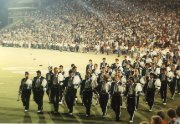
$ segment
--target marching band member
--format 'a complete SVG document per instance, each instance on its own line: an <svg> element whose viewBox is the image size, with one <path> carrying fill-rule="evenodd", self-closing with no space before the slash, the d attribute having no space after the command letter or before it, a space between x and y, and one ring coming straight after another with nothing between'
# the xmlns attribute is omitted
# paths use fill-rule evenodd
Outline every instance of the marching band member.
<svg viewBox="0 0 180 124"><path fill-rule="evenodd" d="M101 73L99 73L97 80L97 84L98 84L96 88L95 88L97 95L96 93L97 97L100 93L100 89L101 91L102 84L104 81L104 77L106 74L105 67L102 67L101 69ZM100 103L99 102L99 99L97 99L96 104Z"/></svg>
<svg viewBox="0 0 180 124"><path fill-rule="evenodd" d="M92 101L93 92L93 88L94 88L92 83L93 83L91 78L91 74L89 71L86 75L85 81L84 79L81 85L83 100L84 105L86 108L86 117L89 117L90 116L90 112Z"/></svg>
<svg viewBox="0 0 180 124"><path fill-rule="evenodd" d="M127 65L123 67L123 72L125 73L126 79L130 79L129 78L132 73L130 72L132 72L130 68L130 65L129 64L125 64Z"/></svg>
<svg viewBox="0 0 180 124"><path fill-rule="evenodd" d="M176 75L177 81L177 92L180 96L180 70L178 69L177 69L176 73L177 77Z"/></svg>
<svg viewBox="0 0 180 124"><path fill-rule="evenodd" d="M124 60L122 61L122 65L123 69L127 67L126 66L128 63L127 56L124 56Z"/></svg>
<svg viewBox="0 0 180 124"><path fill-rule="evenodd" d="M139 91L137 92L136 105L136 109L138 109L139 104L139 100L140 94L142 90L142 87L140 83L141 76L140 76L138 71L136 68L134 71L133 79L134 77L134 82L136 85L136 91Z"/></svg>
<svg viewBox="0 0 180 124"><path fill-rule="evenodd" d="M151 69L150 68L150 64L148 63L146 63L144 68L142 70L142 76L146 76L146 77L150 75Z"/></svg>
<svg viewBox="0 0 180 124"><path fill-rule="evenodd" d="M144 95L145 93L145 99L147 103L146 97L147 98L146 94L147 90L147 84L148 86L147 81L147 80L150 76L151 69L150 68L150 64L148 63L146 63L144 68L142 70L142 74L143 78L142 78L145 82L143 89Z"/></svg>
<svg viewBox="0 0 180 124"><path fill-rule="evenodd" d="M102 113L102 116L105 116L106 115L107 107L109 96L109 94L111 83L109 80L110 76L109 78L109 75L104 75L104 80L102 84L99 96L99 101L103 115Z"/></svg>
<svg viewBox="0 0 180 124"><path fill-rule="evenodd" d="M155 73L156 71L156 67L155 63L151 63L151 72Z"/></svg>
<svg viewBox="0 0 180 124"><path fill-rule="evenodd" d="M112 71L110 67L111 66L107 66L106 72L110 77L112 75Z"/></svg>
<svg viewBox="0 0 180 124"><path fill-rule="evenodd" d="M150 73L150 77L148 78L147 79L147 85L146 100L147 102L149 107L149 111L153 111L152 110L154 103L155 93L156 89L155 84L155 79L154 78L155 74L154 73Z"/></svg>
<svg viewBox="0 0 180 124"><path fill-rule="evenodd" d="M69 70L69 77L66 77L65 82L65 89L66 87L65 91L66 89L65 99L67 106L69 110L69 114L72 115L73 111L73 106L75 98L75 91L73 83L73 77L74 79L73 75L73 71L71 70Z"/></svg>
<svg viewBox="0 0 180 124"><path fill-rule="evenodd" d="M51 90L51 82L53 73L52 70L52 66L49 66L48 68L49 72L46 74L47 86L47 91L46 92L49 98L49 102L51 103L51 98L50 100L51 96L50 98Z"/></svg>
<svg viewBox="0 0 180 124"><path fill-rule="evenodd" d="M100 64L100 70L103 66L104 67L106 68L108 64L106 62L106 58L101 59L104 61L101 63Z"/></svg>
<svg viewBox="0 0 180 124"><path fill-rule="evenodd" d="M119 59L117 58L116 57L115 61L116 62L111 65L111 69L114 70L117 68L119 68L120 64L119 66Z"/></svg>
<svg viewBox="0 0 180 124"><path fill-rule="evenodd" d="M133 122L134 114L136 106L136 84L134 82L134 78L132 77L130 77L128 81L128 83L126 83L126 88L125 95L127 98L127 110L130 116L130 121L128 122L132 123Z"/></svg>
<svg viewBox="0 0 180 124"><path fill-rule="evenodd" d="M160 73L159 78L161 82L161 86L160 91L161 97L163 101L163 104L166 105L167 95L167 81L166 68L162 68L161 71L161 75Z"/></svg>
<svg viewBox="0 0 180 124"><path fill-rule="evenodd" d="M65 95L65 99L67 106L69 110L69 114L72 115L73 111L73 107L76 95L76 91L81 80L80 80L79 76L75 76L73 71L71 69L69 72L69 77L66 78L64 84L65 82L65 86L66 90L65 88L66 92Z"/></svg>
<svg viewBox="0 0 180 124"><path fill-rule="evenodd" d="M170 70L167 74L167 80L170 88L171 96L172 101L173 100L175 95L176 85L176 80L177 82L176 78L176 74L175 65L172 65L171 68L171 72Z"/></svg>
<svg viewBox="0 0 180 124"><path fill-rule="evenodd" d="M96 75L97 78L99 73L100 73L98 67L98 63L97 65L95 62L94 67L92 71L93 74ZM102 68L102 67L101 66L101 68Z"/></svg>
<svg viewBox="0 0 180 124"><path fill-rule="evenodd" d="M90 58L89 63L86 67L86 74L90 68L91 71L92 69L93 71L93 66L92 61Z"/></svg>
<svg viewBox="0 0 180 124"><path fill-rule="evenodd" d="M80 81L80 82L77 83L75 87L75 95L76 93L75 101L77 104L77 89L78 89L81 82L82 82L82 78L80 73L77 71L77 67L75 65L72 69L75 77L76 77L81 80Z"/></svg>
<svg viewBox="0 0 180 124"><path fill-rule="evenodd" d="M19 89L19 91L21 94L21 99L24 107L24 111L27 112L29 109L29 102L31 93L32 85L32 81L33 80L29 79L29 72L25 72L25 78L22 79L21 82Z"/></svg>
<svg viewBox="0 0 180 124"><path fill-rule="evenodd" d="M63 70L63 65L60 65L59 68L59 79L60 83L59 81L60 85L60 89L59 87L60 92L59 96L60 96L59 100L59 104L63 104L62 103L64 99L64 96L63 95L65 87L64 84L65 76L65 72Z"/></svg>
<svg viewBox="0 0 180 124"><path fill-rule="evenodd" d="M137 56L135 63L134 61L133 66L134 68L139 70L140 66L140 62L138 57Z"/></svg>
<svg viewBox="0 0 180 124"><path fill-rule="evenodd" d="M57 67L54 68L54 73L52 77L51 84L51 99L54 109L54 114L59 114L58 109L59 109L59 105L60 91L60 77L58 73L58 71L59 71Z"/></svg>
<svg viewBox="0 0 180 124"><path fill-rule="evenodd" d="M34 96L34 100L38 106L38 110L37 113L42 113L43 107L43 101L44 91L46 91L47 83L46 79L42 76L41 75L41 71L38 70L37 72L37 76L35 77L34 77L32 85L32 88Z"/></svg>
<svg viewBox="0 0 180 124"><path fill-rule="evenodd" d="M112 96L111 101L111 107L115 113L116 115L116 121L120 121L119 120L121 113L122 100L122 96L124 91L124 87L122 83L120 81L120 77L117 75L115 75L115 80L116 81L112 82L111 87L111 98Z"/></svg>

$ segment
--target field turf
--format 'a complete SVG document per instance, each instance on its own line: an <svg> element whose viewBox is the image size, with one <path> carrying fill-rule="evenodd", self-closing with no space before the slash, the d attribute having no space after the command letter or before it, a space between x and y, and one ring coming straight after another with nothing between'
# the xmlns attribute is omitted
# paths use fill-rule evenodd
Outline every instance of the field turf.
<svg viewBox="0 0 180 124"><path fill-rule="evenodd" d="M24 75L24 71L29 71L31 75L31 79L35 74L35 70L42 70L44 76L49 65L55 66L64 65L65 70L67 71L72 63L76 65L84 78L85 67L89 59L92 59L94 64L95 63L99 64L104 56L106 58L108 63L113 63L117 55L96 55L93 53L89 53L87 54L83 53L63 52L47 50L40 50L17 48L8 48L0 47L0 123L115 123L115 115L110 106L110 100L108 107L108 113L106 117L101 117L102 113L99 105L95 105L94 99L93 102L91 112L91 117L85 117L85 107L80 104L81 100L78 96L78 103L74 107L74 113L72 117L67 114L68 110L65 104L59 106L60 115L57 116L51 115L52 107L48 102L47 94L44 95L44 114L39 115L36 113L37 109L37 106L33 100L31 94L30 106L30 110L28 113L24 113L21 101L17 101L19 84L21 79ZM147 104L143 100L143 96L141 96L139 109L135 114L134 120L133 124L138 124L143 120L150 121L150 117L155 114L158 110L162 110L166 113L168 108L174 108L178 105L180 105L180 96L175 95L176 100L172 101L173 100L168 99L166 107L162 103L159 95L156 96L153 112L148 112ZM120 122L117 123L122 124L128 124L129 116L125 108L123 108ZM122 60L123 56L118 59Z"/></svg>

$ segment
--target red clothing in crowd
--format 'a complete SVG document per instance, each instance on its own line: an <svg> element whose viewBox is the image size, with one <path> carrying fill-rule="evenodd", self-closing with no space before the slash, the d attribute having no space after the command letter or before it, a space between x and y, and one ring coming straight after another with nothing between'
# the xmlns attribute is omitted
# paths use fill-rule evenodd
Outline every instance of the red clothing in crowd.
<svg viewBox="0 0 180 124"><path fill-rule="evenodd" d="M165 120L162 120L162 124L167 124Z"/></svg>

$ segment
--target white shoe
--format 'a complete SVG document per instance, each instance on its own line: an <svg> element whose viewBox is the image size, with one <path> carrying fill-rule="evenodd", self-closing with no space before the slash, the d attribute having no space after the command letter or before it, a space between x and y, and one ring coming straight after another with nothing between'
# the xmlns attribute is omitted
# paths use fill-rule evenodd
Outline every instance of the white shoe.
<svg viewBox="0 0 180 124"><path fill-rule="evenodd" d="M38 109L37 113L41 113L43 111L39 110Z"/></svg>
<svg viewBox="0 0 180 124"><path fill-rule="evenodd" d="M25 109L24 112L28 112L29 111Z"/></svg>
<svg viewBox="0 0 180 124"><path fill-rule="evenodd" d="M163 105L166 105L166 103L163 103Z"/></svg>
<svg viewBox="0 0 180 124"><path fill-rule="evenodd" d="M180 96L180 93L178 93L179 94Z"/></svg>
<svg viewBox="0 0 180 124"><path fill-rule="evenodd" d="M62 103L62 101L58 103L61 105Z"/></svg>
<svg viewBox="0 0 180 124"><path fill-rule="evenodd" d="M153 110L151 109L148 111L151 112Z"/></svg>
<svg viewBox="0 0 180 124"><path fill-rule="evenodd" d="M137 111L137 108L135 108L135 111Z"/></svg>
<svg viewBox="0 0 180 124"><path fill-rule="evenodd" d="M128 121L131 123L133 123L133 120Z"/></svg>
<svg viewBox="0 0 180 124"><path fill-rule="evenodd" d="M69 113L69 115L74 115L71 113Z"/></svg>

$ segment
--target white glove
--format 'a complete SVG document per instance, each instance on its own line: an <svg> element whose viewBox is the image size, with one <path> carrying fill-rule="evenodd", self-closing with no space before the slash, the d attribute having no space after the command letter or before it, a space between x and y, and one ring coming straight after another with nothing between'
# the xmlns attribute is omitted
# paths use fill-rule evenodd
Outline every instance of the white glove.
<svg viewBox="0 0 180 124"><path fill-rule="evenodd" d="M43 88L43 91L46 91L47 89L48 88Z"/></svg>

